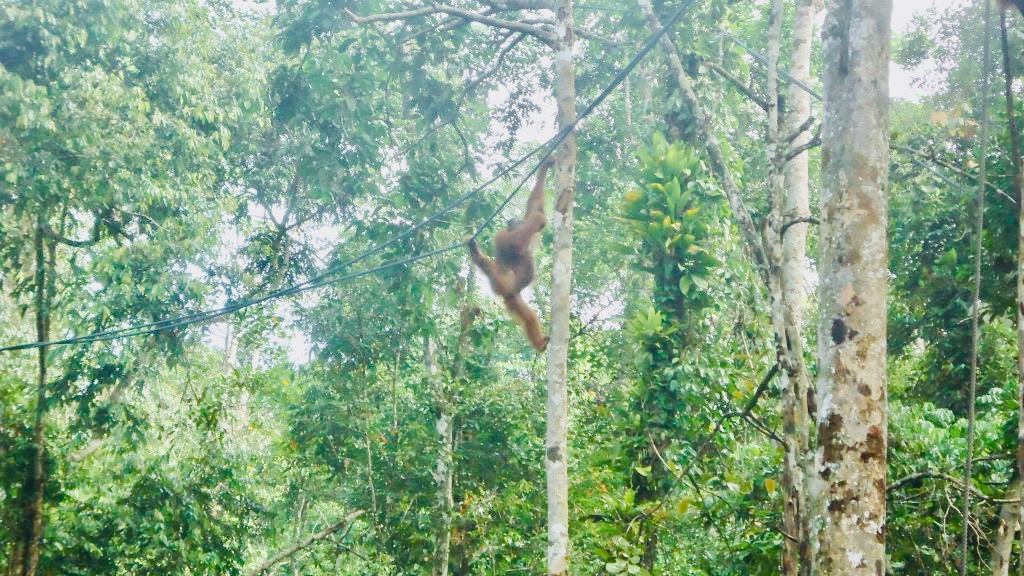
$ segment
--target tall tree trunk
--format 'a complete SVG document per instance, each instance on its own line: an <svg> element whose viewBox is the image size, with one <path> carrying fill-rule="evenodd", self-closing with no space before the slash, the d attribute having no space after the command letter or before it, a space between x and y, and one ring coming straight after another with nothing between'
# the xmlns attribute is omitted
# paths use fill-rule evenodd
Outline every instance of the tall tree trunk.
<svg viewBox="0 0 1024 576"><path fill-rule="evenodd" d="M569 312L572 272L573 226L573 209L575 193L576 138L574 129L563 142L557 154L554 179L556 196L553 218L553 265L551 295L550 338L547 350L547 426L545 444L545 467L547 480L548 534L546 556L547 574L557 576L568 575L569 540L567 445L568 426L567 367L569 340ZM577 119L573 49L574 41L572 0L560 0L556 5L555 30L559 37L554 56L554 89L558 110L558 129L564 130L573 125Z"/></svg>
<svg viewBox="0 0 1024 576"><path fill-rule="evenodd" d="M1006 493L1006 499L1020 499L1024 475L1024 383L1024 210L1019 215L1019 228L1017 293L1018 379L1018 430L1015 479ZM1011 147L1010 151L1013 173L1013 196L1020 202L1022 185L1021 147L1013 95L1013 74L1009 49L1006 10L1002 10L1000 17L1000 31L1004 78L1004 93ZM1020 502L1001 504L998 523L993 539L991 566L993 576L1007 576L1011 562L1011 556L1015 532L1020 526Z"/></svg>
<svg viewBox="0 0 1024 576"><path fill-rule="evenodd" d="M229 373L237 366L238 338L231 321L224 322L225 329L225 333L223 367L224 372Z"/></svg>
<svg viewBox="0 0 1024 576"><path fill-rule="evenodd" d="M990 88L991 50L991 1L981 0L984 13L984 28L980 124L979 141L980 145L978 179L973 240L974 248L973 291L971 301L971 328L970 365L967 402L966 456L964 465L962 507L963 522L960 575L967 576L970 566L970 538L972 519L973 464L976 420L975 416L978 373L978 360L980 337L980 319L984 225L985 205L985 190L987 182L987 158L989 121L988 100Z"/></svg>
<svg viewBox="0 0 1024 576"><path fill-rule="evenodd" d="M380 524L379 514L373 467L373 457L370 416L371 412L369 397L366 389L364 389L363 398L365 409L364 435L366 447L366 477L371 499L371 514L375 531ZM364 369L362 374L364 383L366 380L366 375Z"/></svg>
<svg viewBox="0 0 1024 576"><path fill-rule="evenodd" d="M296 513L296 519L294 531L295 539L298 542L303 531L303 522L308 503L304 493L299 495L299 501ZM293 576L301 576L302 570L302 563L296 560L297 561L292 562L292 570Z"/></svg>
<svg viewBox="0 0 1024 576"><path fill-rule="evenodd" d="M450 397L440 376L436 360L433 340L427 335L424 339L424 361L437 409L437 418L435 424L438 443L438 452L435 471L433 475L436 483L437 513L435 525L435 546L432 576L447 576L449 569L453 500L453 417Z"/></svg>
<svg viewBox="0 0 1024 576"><path fill-rule="evenodd" d="M822 142L820 313L818 336L819 367L816 405L818 436L814 470L816 477L810 484L816 518L811 519L814 532L813 572L822 575L881 575L885 573L887 405L886 388L886 296L888 273L887 204L889 141L888 68L889 64L891 0L846 1L831 3L823 31L824 73L824 112Z"/></svg>
<svg viewBox="0 0 1024 576"><path fill-rule="evenodd" d="M40 542L43 525L43 507L45 484L45 431L47 364L47 346L39 346L37 353L37 391L32 440L32 458L27 470L22 492L24 510L21 540L17 547L14 559L20 566L20 575L25 576L36 576L40 552ZM47 267L47 253L45 243L45 223L43 216L39 216L34 238L35 258L35 287L36 335L39 342L46 342L49 337L49 309L52 293Z"/></svg>
<svg viewBox="0 0 1024 576"><path fill-rule="evenodd" d="M783 205L786 197L783 170L782 144L780 135L778 66L780 54L781 25L783 17L783 0L772 0L770 11L767 44L767 157L771 208L763 230L763 243L769 266L767 278L771 305L771 318L776 344L776 358L782 368L781 376L785 392L783 399L783 423L785 441L782 476L783 498L783 540L781 570L782 576L797 576L799 568L800 511L801 491L800 455L803 447L798 436L797 412L789 350L785 337L786 331L785 311L786 303L782 272L783 260Z"/></svg>
<svg viewBox="0 0 1024 576"><path fill-rule="evenodd" d="M810 574L810 554L808 514L806 498L806 481L810 466L808 409L809 380L804 358L803 313L806 303L806 253L807 223L795 223L788 226L783 221L781 278L783 301L783 321L787 358L781 376L784 387L783 414L787 432L787 447L784 464L790 479L791 488L784 477L784 490L796 511L795 533L796 559L800 574ZM821 0L797 0L790 60L790 76L809 86L813 24ZM782 215L784 221L792 222L810 216L808 154L804 152L791 159L784 167L786 191ZM811 96L799 86L790 83L786 100L787 106L783 134L791 135L803 126L811 114ZM801 146L811 140L811 131L806 130L793 140L791 146ZM786 553L793 554L791 547L787 546Z"/></svg>
<svg viewBox="0 0 1024 576"><path fill-rule="evenodd" d="M1010 566L1012 561L1011 557L1015 533L1019 526L1019 502L1007 502L1000 505L998 520L992 539L991 570L993 576L1008 576ZM1006 499L1017 499L1022 485L1021 478L1015 476L1006 493Z"/></svg>
<svg viewBox="0 0 1024 576"><path fill-rule="evenodd" d="M1004 86L1010 135L1013 172L1013 195L1018 204L1018 244L1017 267L1017 306L1016 323L1018 342L1017 374L1018 382L1018 422L1016 460L1016 473L1020 482L1016 491L1011 493L1018 499L1017 512L1017 524L1021 534L1021 553L1022 557L1019 561L1020 573L1024 575L1024 506L1019 501L1024 498L1024 168L1021 155L1021 137L1016 118L1016 108L1013 98L1013 73L1007 35L1007 10L1001 12L1001 39L1004 58Z"/></svg>

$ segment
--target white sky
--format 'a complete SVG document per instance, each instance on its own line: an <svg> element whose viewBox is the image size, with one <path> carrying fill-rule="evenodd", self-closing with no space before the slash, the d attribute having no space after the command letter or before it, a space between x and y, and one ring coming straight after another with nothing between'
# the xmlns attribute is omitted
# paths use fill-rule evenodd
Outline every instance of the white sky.
<svg viewBox="0 0 1024 576"><path fill-rule="evenodd" d="M965 4L967 0L894 0L893 4L892 23L893 34L898 34L907 30L914 16L933 7L941 11L950 7ZM900 98L908 100L918 100L926 93L921 87L912 85L913 77L921 75L921 71L906 70L899 66L890 64L890 95L895 98ZM927 68L928 64L926 61L922 66Z"/></svg>

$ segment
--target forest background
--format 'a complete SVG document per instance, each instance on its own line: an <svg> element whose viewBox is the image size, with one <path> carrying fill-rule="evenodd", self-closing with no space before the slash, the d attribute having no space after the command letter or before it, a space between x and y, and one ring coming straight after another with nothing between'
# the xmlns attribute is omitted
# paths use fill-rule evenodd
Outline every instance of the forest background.
<svg viewBox="0 0 1024 576"><path fill-rule="evenodd" d="M811 567L802 543L816 530L804 478L815 441L814 414L799 386L817 386L819 301L822 77L832 67L820 37L828 21L815 1L578 0L568 15L542 0L418 3L384 1L36 0L0 2L0 546L0 572L7 574L537 574L567 560L576 574L793 574ZM899 4L894 35L888 197L888 406L885 571L892 574L995 573L1020 568L1018 399L1019 71L1024 70L1024 19L1011 7L952 1ZM537 253L538 279L526 293L553 334L549 354L536 354L470 264L462 239L478 232L487 247L492 233L521 212L534 169L556 143L559 166L549 184L549 216ZM551 531L551 382L565 385L567 539L561 549ZM803 162L804 205L790 205L791 186ZM567 116L568 97L583 119L577 126ZM806 243L782 248L783 234ZM779 334L796 336L780 351ZM576 36L565 44L568 16ZM669 31L656 44L659 20Z"/></svg>

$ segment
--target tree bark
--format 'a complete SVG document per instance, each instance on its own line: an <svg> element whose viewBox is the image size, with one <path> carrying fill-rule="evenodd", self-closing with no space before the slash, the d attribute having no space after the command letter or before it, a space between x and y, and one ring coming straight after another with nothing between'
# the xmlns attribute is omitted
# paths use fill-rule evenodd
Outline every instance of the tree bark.
<svg viewBox="0 0 1024 576"><path fill-rule="evenodd" d="M889 145L888 78L891 0L836 1L830 5L823 32L824 72L824 112L822 142L820 309L818 335L819 368L816 405L818 436L813 479L810 485L816 518L811 519L814 533L813 572L822 575L881 575L885 573L887 405L886 388L886 295L888 274L887 201Z"/></svg>
<svg viewBox="0 0 1024 576"><path fill-rule="evenodd" d="M368 394L364 388L363 400L366 411L363 415L365 419L364 426L364 435L366 447L366 477L371 499L371 516L373 520L374 530L379 526L379 512L377 502L377 496L373 468L373 456L371 432L370 427L370 406ZM362 377L365 383L365 370Z"/></svg>
<svg viewBox="0 0 1024 576"><path fill-rule="evenodd" d="M782 230L783 224L783 204L786 198L779 113L778 69L783 5L782 0L772 0L770 11L767 44L767 159L771 209L764 224L763 241L769 267L767 275L771 318L776 344L776 358L782 368L781 377L785 392L783 398L783 427L785 440L782 476L783 500L782 530L789 537L783 538L781 569L782 576L797 576L799 568L799 550L801 485L800 456L802 449L797 430L797 415L790 362L789 347L785 338L786 330L785 312L786 302L782 273L784 255Z"/></svg>
<svg viewBox="0 0 1024 576"><path fill-rule="evenodd" d="M563 142L557 154L554 179L556 192L553 220L553 265L551 295L550 338L547 350L547 424L545 444L545 466L547 482L547 512L548 534L546 556L547 574L554 576L568 575L569 540L567 445L568 426L567 367L569 340L569 311L572 275L573 209L575 193L576 137L574 128ZM554 91L558 109L557 127L562 131L573 125L577 119L573 49L574 42L572 0L560 0L555 7L555 32L558 37L554 55Z"/></svg>
<svg viewBox="0 0 1024 576"><path fill-rule="evenodd" d="M963 478L962 513L963 519L960 572L961 576L967 576L971 564L970 543L972 516L973 461L975 448L976 410L976 399L978 375L978 359L980 339L980 320L984 224L985 206L985 190L987 182L987 159L989 122L988 100L990 84L991 52L991 3L987 0L981 0L984 13L984 38L983 43L980 130L978 139L980 147L973 241L973 291L971 301L971 341L969 355L970 362L967 401L967 414L966 449Z"/></svg>
<svg viewBox="0 0 1024 576"><path fill-rule="evenodd" d="M295 537L296 541L298 541L303 529L303 521L308 502L304 494L300 494L299 499L299 503L296 512ZM300 562L292 562L292 570L293 576L300 576L302 571L302 567Z"/></svg>
<svg viewBox="0 0 1024 576"><path fill-rule="evenodd" d="M436 360L433 342L429 335L424 338L424 361L430 383L433 390L437 412L435 427L438 443L438 453L435 471L433 475L436 483L437 515L435 522L435 546L432 576L447 576L449 569L453 500L453 420L450 398L440 377Z"/></svg>
<svg viewBox="0 0 1024 576"><path fill-rule="evenodd" d="M788 432L783 488L795 511L794 535L799 542L787 542L786 553L802 575L811 573L808 514L806 499L806 481L810 465L808 394L810 386L804 355L803 316L807 296L806 277L806 242L808 230L808 222L789 224L810 217L808 153L805 151L793 157L784 166L786 193L781 215L782 254L781 275L783 330L787 356L781 376L785 392L783 398L783 419ZM797 0L790 60L790 76L807 85L811 83L810 64L814 22L821 0ZM783 134L794 134L811 117L811 96L796 84L790 84L786 98L787 106ZM791 148L803 146L813 138L807 129L787 145Z"/></svg>
<svg viewBox="0 0 1024 576"><path fill-rule="evenodd" d="M1015 534L1019 527L1020 513L1020 502L1006 502L1001 504L996 529L992 537L993 542L991 560L992 576L1008 576L1012 559L1011 557ZM1009 486L1006 493L1006 499L1014 499L1019 496L1022 483L1018 476Z"/></svg>
<svg viewBox="0 0 1024 576"><path fill-rule="evenodd" d="M1018 428L1015 478L1005 496L1009 499L1021 499L1024 474L1024 379L1024 208L1020 208L1017 265L1017 310L1016 315L1018 343ZM1002 10L1000 16L1000 32L1004 77L1004 94L1010 140L1010 151L1013 173L1013 197L1020 202L1022 186L1021 146L1013 94L1013 74L1009 49L1006 10ZM993 543L991 564L993 576L1007 576L1010 567L1012 550L1015 532L1020 528L1020 519L1021 506L1019 502L1002 504Z"/></svg>

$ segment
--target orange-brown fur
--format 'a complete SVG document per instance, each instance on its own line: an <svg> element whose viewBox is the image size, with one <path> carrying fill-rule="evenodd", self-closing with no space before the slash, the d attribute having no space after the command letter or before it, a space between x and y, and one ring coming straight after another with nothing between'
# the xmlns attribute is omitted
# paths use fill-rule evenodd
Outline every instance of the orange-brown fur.
<svg viewBox="0 0 1024 576"><path fill-rule="evenodd" d="M545 350L549 338L544 335L538 315L522 299L520 292L533 281L535 274L532 243L535 236L544 228L546 221L543 205L544 199L544 180L551 161L546 161L539 169L536 182L529 198L523 220L510 222L507 228L496 233L494 240L495 260L482 253L472 238L467 241L473 261L487 276L494 292L502 297L509 312L518 323L522 325L530 342L537 351Z"/></svg>

